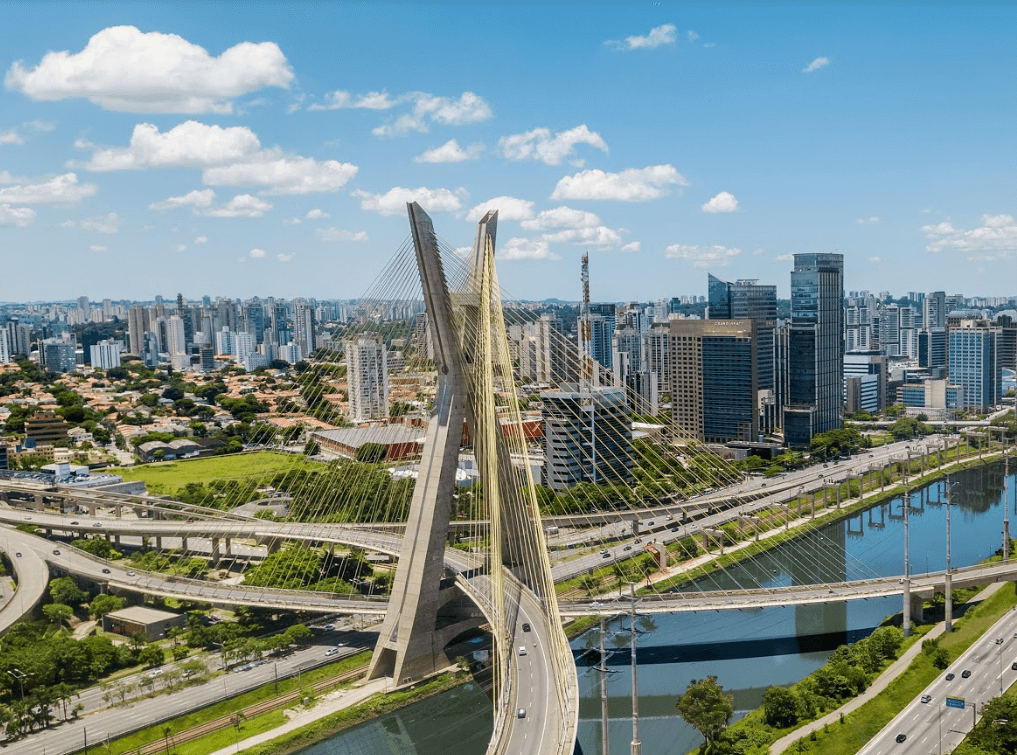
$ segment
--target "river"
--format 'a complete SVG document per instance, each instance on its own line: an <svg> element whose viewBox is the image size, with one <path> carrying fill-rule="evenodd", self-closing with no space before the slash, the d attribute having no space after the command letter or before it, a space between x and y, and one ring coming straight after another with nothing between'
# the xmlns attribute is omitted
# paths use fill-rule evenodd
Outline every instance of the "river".
<svg viewBox="0 0 1017 755"><path fill-rule="evenodd" d="M677 715L674 702L691 680L713 675L734 698L738 716L759 705L767 686L792 684L820 667L837 645L867 635L887 616L900 611L900 597L808 606L672 615L637 618L640 734L644 752L656 755L685 755L702 741ZM903 502L900 498L817 530L758 557L703 580L689 589L722 589L740 586L804 584L903 574L904 553ZM353 728L305 750L303 755L483 755L493 726L490 702L475 684L466 685ZM991 555L1000 546L1003 523L1003 466L994 464L956 474L952 502L952 565L958 567L973 564ZM945 485L941 482L912 492L910 514L910 557L912 574L945 569ZM611 753L629 753L632 732L628 617L608 623L608 646L619 649L608 659L609 732ZM574 640L580 687L579 742L585 755L601 755L601 672L585 664L584 650L600 642L596 629ZM1010 476L1010 513L1014 512L1015 474Z"/></svg>

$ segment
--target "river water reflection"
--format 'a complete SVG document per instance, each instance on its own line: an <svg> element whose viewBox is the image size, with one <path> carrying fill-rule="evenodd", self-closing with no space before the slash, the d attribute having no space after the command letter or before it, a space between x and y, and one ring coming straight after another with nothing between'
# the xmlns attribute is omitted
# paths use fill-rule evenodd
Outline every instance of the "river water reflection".
<svg viewBox="0 0 1017 755"><path fill-rule="evenodd" d="M887 616L900 611L900 597L810 606L771 608L759 610L666 615L638 618L640 734L644 752L660 755L684 755L702 741L675 713L675 700L691 680L713 674L734 699L739 715L759 705L767 686L795 682L820 667L838 644L866 635ZM900 498L816 531L688 588L714 589L827 582L903 574L903 503ZM402 755L483 755L492 727L491 704L475 685L468 685L354 728L304 751L309 755L340 753L398 753ZM991 555L1000 546L1003 517L1003 466L992 464L955 475L952 520L953 566L971 565ZM945 568L945 486L941 483L911 493L910 548L912 574ZM581 687L579 742L585 755L601 753L601 673L585 664L584 650L600 642L594 630L573 641ZM631 739L631 681L627 649L608 658L609 744L612 753L628 753ZM628 648L628 617L608 622L608 647ZM1014 513L1014 474L1010 477L1010 510Z"/></svg>

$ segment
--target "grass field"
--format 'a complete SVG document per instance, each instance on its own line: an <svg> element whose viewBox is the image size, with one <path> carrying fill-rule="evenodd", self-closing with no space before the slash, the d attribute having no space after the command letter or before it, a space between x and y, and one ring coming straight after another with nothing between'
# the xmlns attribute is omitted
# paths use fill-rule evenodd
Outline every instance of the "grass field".
<svg viewBox="0 0 1017 755"><path fill-rule="evenodd" d="M263 480L281 472L288 472L294 469L316 470L326 468L323 464L309 460L300 455L267 451L219 456L180 461L160 462L116 470L127 480L143 480L150 492L171 495L179 488L191 482L207 483L212 480L249 479Z"/></svg>

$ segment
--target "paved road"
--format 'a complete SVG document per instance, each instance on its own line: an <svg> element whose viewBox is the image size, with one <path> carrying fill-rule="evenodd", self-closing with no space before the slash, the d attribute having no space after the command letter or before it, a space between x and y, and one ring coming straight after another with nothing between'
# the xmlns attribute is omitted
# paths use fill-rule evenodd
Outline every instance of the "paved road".
<svg viewBox="0 0 1017 755"><path fill-rule="evenodd" d="M0 636L4 633L24 615L32 610L42 599L49 580L49 568L41 554L47 547L51 548L51 544L38 538L27 538L19 531L0 528L0 547L7 555L13 570L17 577L18 587L15 593L0 608Z"/></svg>
<svg viewBox="0 0 1017 755"><path fill-rule="evenodd" d="M311 645L292 654L243 672L233 672L218 676L203 684L188 687L180 691L132 701L125 707L109 708L102 698L103 691L96 687L83 691L80 702L86 705L87 716L60 724L5 745L4 752L8 755L57 755L79 749L87 739L93 744L175 717L272 682L277 671L280 679L291 676L373 647L376 633L366 632L316 630ZM324 656L325 650L341 642L346 644L335 656ZM211 656L210 666L219 668L217 657ZM73 698L72 703L77 704L79 698Z"/></svg>
<svg viewBox="0 0 1017 755"><path fill-rule="evenodd" d="M927 704L915 699L860 751L858 755L925 755L951 752L971 730L975 716L971 706L976 704L978 718L985 702L1000 694L1001 679L1004 690L1017 680L1017 671L1010 666L1017 662L1017 612L1011 611L1004 616L922 692L932 698ZM946 696L963 698L968 706L963 709L945 707ZM899 744L895 738L904 733L907 739ZM970 671L970 678L962 677L965 670ZM946 677L952 674L954 678L948 681Z"/></svg>

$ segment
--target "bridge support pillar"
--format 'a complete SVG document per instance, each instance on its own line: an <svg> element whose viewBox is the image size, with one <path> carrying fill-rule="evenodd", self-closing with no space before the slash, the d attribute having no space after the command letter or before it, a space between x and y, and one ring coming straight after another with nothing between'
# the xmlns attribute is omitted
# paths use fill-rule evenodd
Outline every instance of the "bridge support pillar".
<svg viewBox="0 0 1017 755"><path fill-rule="evenodd" d="M160 534L155 537L155 548L156 552L160 552L163 550L162 537Z"/></svg>
<svg viewBox="0 0 1017 755"><path fill-rule="evenodd" d="M118 503L117 503L114 510L116 519L117 518L121 518L122 512L122 504Z"/></svg>
<svg viewBox="0 0 1017 755"><path fill-rule="evenodd" d="M910 578L903 579L904 585L902 612L902 629L905 638L909 637L911 633L912 612L911 587Z"/></svg>
<svg viewBox="0 0 1017 755"><path fill-rule="evenodd" d="M86 502L86 507L90 516L95 516L97 509L97 504L93 502Z"/></svg>
<svg viewBox="0 0 1017 755"><path fill-rule="evenodd" d="M224 549L225 555L230 556L232 555L231 545L232 541L232 537L224 537Z"/></svg>
<svg viewBox="0 0 1017 755"><path fill-rule="evenodd" d="M113 541L116 546L119 546L121 541L121 537L119 534L115 534L114 536L113 534Z"/></svg>
<svg viewBox="0 0 1017 755"><path fill-rule="evenodd" d="M38 493L34 495L34 508L38 510L42 509L44 504L43 495Z"/></svg>
<svg viewBox="0 0 1017 755"><path fill-rule="evenodd" d="M919 595L911 592L910 599L911 610L910 608L911 617L914 622L924 622L924 599Z"/></svg>
<svg viewBox="0 0 1017 755"><path fill-rule="evenodd" d="M952 632L952 616L953 610L952 587L952 577L948 570L945 576L945 593L944 613L945 631L948 633Z"/></svg>
<svg viewBox="0 0 1017 755"><path fill-rule="evenodd" d="M186 536L182 536L181 540L181 544L182 550L186 553L188 550L188 539Z"/></svg>
<svg viewBox="0 0 1017 755"><path fill-rule="evenodd" d="M220 541L219 537L212 537L211 542L211 546L210 563L217 564L220 558L220 554L219 550L220 546Z"/></svg>

